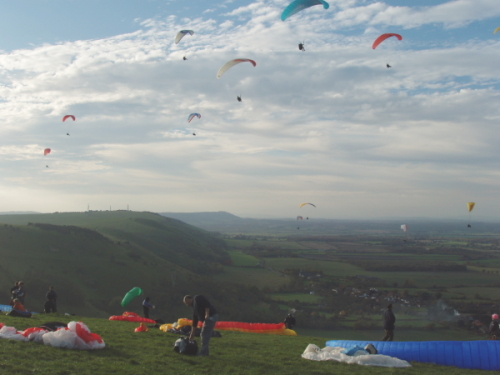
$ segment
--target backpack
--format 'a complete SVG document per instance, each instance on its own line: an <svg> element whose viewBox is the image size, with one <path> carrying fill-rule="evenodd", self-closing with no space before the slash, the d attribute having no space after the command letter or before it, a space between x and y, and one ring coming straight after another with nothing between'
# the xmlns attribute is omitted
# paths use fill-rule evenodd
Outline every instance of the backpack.
<svg viewBox="0 0 500 375"><path fill-rule="evenodd" d="M196 341L190 341L188 337L180 337L179 339L175 341L174 346L174 351L181 354L190 355L196 355L198 352L198 346Z"/></svg>

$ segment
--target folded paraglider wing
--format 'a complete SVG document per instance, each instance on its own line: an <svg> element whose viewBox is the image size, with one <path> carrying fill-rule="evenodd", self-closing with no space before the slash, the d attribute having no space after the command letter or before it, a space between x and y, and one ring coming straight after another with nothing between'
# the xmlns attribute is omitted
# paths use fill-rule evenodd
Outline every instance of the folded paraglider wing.
<svg viewBox="0 0 500 375"><path fill-rule="evenodd" d="M245 62L247 62L251 63L254 67L256 66L256 62L250 59L234 59L229 61L222 66L217 73L217 79L218 79L229 69L235 65Z"/></svg>
<svg viewBox="0 0 500 375"><path fill-rule="evenodd" d="M49 332L43 335L43 341L45 345L63 348L86 350L101 349L105 347L105 343L100 336L94 333L91 333L87 326L81 322L69 322L67 328L60 329L54 332Z"/></svg>
<svg viewBox="0 0 500 375"><path fill-rule="evenodd" d="M296 0L289 4L284 10L281 15L281 20L284 21L291 16L299 12L304 9L317 5L323 5L324 9L328 9L329 5L326 1L320 0Z"/></svg>

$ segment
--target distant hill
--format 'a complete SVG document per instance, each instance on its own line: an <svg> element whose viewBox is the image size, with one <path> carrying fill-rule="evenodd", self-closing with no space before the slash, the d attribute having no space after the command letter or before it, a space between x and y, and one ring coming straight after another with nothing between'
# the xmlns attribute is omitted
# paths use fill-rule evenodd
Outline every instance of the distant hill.
<svg viewBox="0 0 500 375"><path fill-rule="evenodd" d="M237 216L223 211L217 212L204 212L186 213L182 213L168 212L160 213L160 215L171 218L177 219L189 224L195 226L202 228L213 226L219 228L226 225L243 220L243 219Z"/></svg>
<svg viewBox="0 0 500 375"><path fill-rule="evenodd" d="M186 224L178 220L166 218L154 213L122 211L107 212L65 213L0 216L0 292L0 303L8 303L10 289L15 281L24 280L27 289L26 308L41 312L48 288L51 284L59 294L59 311L82 315L105 316L131 311L140 312L142 299L138 298L124 309L119 305L123 295L136 285L144 289L145 296L149 296L167 321L172 321L181 316L188 316L192 313L182 303L182 297L187 294L206 294L229 317L236 320L246 314L250 319L259 307L257 302L261 297L259 290L214 282L210 276L223 271L222 265L229 261L225 242L204 231ZM238 301L238 295L245 295L245 302Z"/></svg>
<svg viewBox="0 0 500 375"><path fill-rule="evenodd" d="M407 235L412 236L416 235L431 236L453 236L500 235L500 223L472 221L472 228L468 228L465 220L400 219L376 220L344 220L322 219L303 216L302 221L294 218L286 219L259 219L241 218L226 212L204 212L202 213L161 213L161 215L177 219L208 231L229 234L295 236L326 235L403 235L400 224L407 224L409 229Z"/></svg>
<svg viewBox="0 0 500 375"><path fill-rule="evenodd" d="M30 211L18 211L20 212L15 211L11 211L9 212L0 212L0 215L16 215L33 214L38 214L38 212Z"/></svg>

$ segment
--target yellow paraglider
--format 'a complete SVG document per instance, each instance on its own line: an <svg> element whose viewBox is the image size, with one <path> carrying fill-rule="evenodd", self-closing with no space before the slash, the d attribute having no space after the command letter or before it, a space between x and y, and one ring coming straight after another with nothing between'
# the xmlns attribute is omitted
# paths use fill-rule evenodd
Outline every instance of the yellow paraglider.
<svg viewBox="0 0 500 375"><path fill-rule="evenodd" d="M470 225L471 219L471 212L473 209L475 205L475 202L467 202L467 206L469 214L469 221L467 227L470 228L471 228L471 223Z"/></svg>
<svg viewBox="0 0 500 375"><path fill-rule="evenodd" d="M500 27L498 27L494 30L493 34L496 34L499 30L500 32Z"/></svg>

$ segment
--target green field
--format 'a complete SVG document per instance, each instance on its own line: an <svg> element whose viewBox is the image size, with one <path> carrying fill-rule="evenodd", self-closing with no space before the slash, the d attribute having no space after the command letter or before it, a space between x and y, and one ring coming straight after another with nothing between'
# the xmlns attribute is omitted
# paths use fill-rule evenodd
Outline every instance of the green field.
<svg viewBox="0 0 500 375"><path fill-rule="evenodd" d="M279 272L273 271L266 268L253 268L231 267L224 267L223 273L213 275L213 279L227 284L233 284L235 283L255 286L259 288L267 287L275 290L281 286L288 283L289 279Z"/></svg>
<svg viewBox="0 0 500 375"><path fill-rule="evenodd" d="M240 251L227 251L231 258L232 264L233 266L238 267L253 267L259 264L259 260L256 258L250 255L245 254Z"/></svg>
<svg viewBox="0 0 500 375"><path fill-rule="evenodd" d="M477 370L467 370L414 362L410 368L398 369L350 365L330 361L318 362L302 359L301 355L310 342L322 347L327 339L345 338L374 340L379 338L381 332L368 332L365 337L353 334L344 337L341 332L319 332L309 331L310 336L300 335L294 337L256 334L222 331L222 338L213 338L211 342L211 357L182 356L173 351L173 344L179 336L150 328L149 332L133 333L137 323L120 322L94 318L72 317L73 320L82 320L91 331L100 335L106 343L105 349L92 351L81 351L56 348L34 343L29 343L0 339L2 358L0 362L0 373L12 375L44 374L67 375L91 375L118 374L123 375L180 374L212 374L233 375L237 374L260 375L266 374L281 375L308 374L318 375L354 373L362 375L396 374L401 375L425 374L474 375L483 375L497 373ZM40 325L47 320L68 322L71 318L63 316L38 316L31 319L5 317L1 319L6 325L22 330L28 327ZM402 337L403 333L396 332L396 337ZM412 331L413 339L417 333Z"/></svg>
<svg viewBox="0 0 500 375"><path fill-rule="evenodd" d="M414 280L417 286L426 287L437 285L448 287L452 287L458 285L481 285L490 284L498 282L498 275L478 272L444 272L440 273L424 272L370 272L345 262L323 261L298 258L271 258L266 260L266 265L278 270L291 269L296 269L322 271L327 275L335 277L344 277L358 275L380 278L391 284L397 282L400 286L407 280Z"/></svg>

